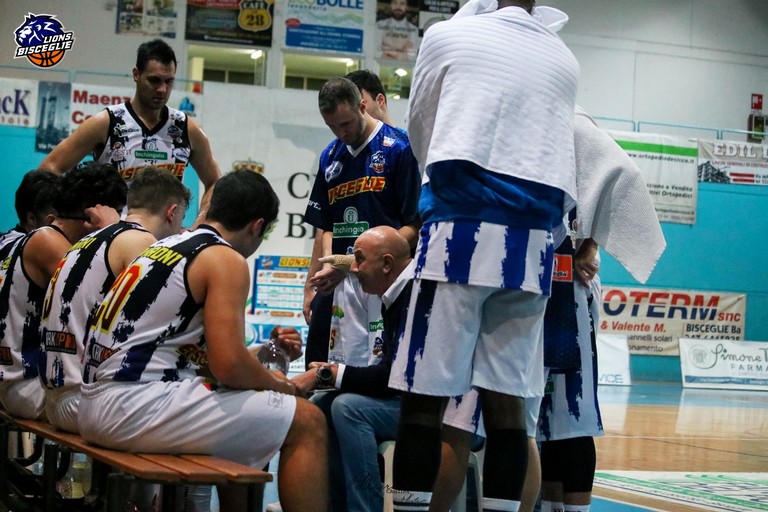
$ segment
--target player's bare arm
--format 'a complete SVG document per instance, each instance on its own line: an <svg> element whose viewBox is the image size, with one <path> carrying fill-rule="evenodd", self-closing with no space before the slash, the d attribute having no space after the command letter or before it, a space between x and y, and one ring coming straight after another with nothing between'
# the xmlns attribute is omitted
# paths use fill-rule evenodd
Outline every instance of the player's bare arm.
<svg viewBox="0 0 768 512"><path fill-rule="evenodd" d="M57 145L38 167L58 174L62 174L76 166L85 156L92 152L101 152L107 140L109 124L108 111L104 110L85 120L70 136Z"/></svg>
<svg viewBox="0 0 768 512"><path fill-rule="evenodd" d="M200 126L192 119L188 119L188 131L191 147L190 161L204 187L204 193L202 197L198 215L194 223L193 227L195 227L204 221L206 213L208 209L214 184L221 176L221 172L219 167L213 156L208 139Z"/></svg>
<svg viewBox="0 0 768 512"><path fill-rule="evenodd" d="M61 261L71 246L70 242L57 231L50 229L41 229L32 235L25 246L22 258L24 267L30 278L37 286L45 289Z"/></svg>
<svg viewBox="0 0 768 512"><path fill-rule="evenodd" d="M250 356L245 344L244 313L249 290L248 265L245 259L231 248L223 246L214 246L206 249L199 254L190 265L188 271L188 282L192 295L197 302L204 304L203 317L204 332L207 343L209 368L218 381L229 388L238 389L269 389L290 394L295 394L295 386L283 376L269 371L254 358Z"/></svg>

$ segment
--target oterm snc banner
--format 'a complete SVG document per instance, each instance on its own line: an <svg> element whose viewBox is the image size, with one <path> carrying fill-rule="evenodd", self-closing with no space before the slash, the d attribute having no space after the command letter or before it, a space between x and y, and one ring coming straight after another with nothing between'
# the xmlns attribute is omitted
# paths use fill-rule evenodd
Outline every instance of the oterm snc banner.
<svg viewBox="0 0 768 512"><path fill-rule="evenodd" d="M679 354L679 338L705 338L743 340L745 327L746 294L647 288L632 288L604 286L602 292L602 308L599 327L601 332L627 335L630 354L663 355L673 356Z"/></svg>

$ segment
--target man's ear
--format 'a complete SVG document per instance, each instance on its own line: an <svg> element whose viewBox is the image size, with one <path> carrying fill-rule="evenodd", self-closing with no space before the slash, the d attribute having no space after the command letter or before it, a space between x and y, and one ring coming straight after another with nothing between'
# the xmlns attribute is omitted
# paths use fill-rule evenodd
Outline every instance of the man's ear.
<svg viewBox="0 0 768 512"><path fill-rule="evenodd" d="M138 82L140 73L138 69L139 68L134 67L132 71L132 74L134 82Z"/></svg>
<svg viewBox="0 0 768 512"><path fill-rule="evenodd" d="M385 95L381 93L380 93L374 98L377 103L380 109L384 108L387 104L387 100Z"/></svg>
<svg viewBox="0 0 768 512"><path fill-rule="evenodd" d="M390 253L386 253L382 255L383 265L383 270L387 273L391 271L393 267L394 263L394 258L392 254Z"/></svg>
<svg viewBox="0 0 768 512"><path fill-rule="evenodd" d="M174 203L167 206L165 212L165 217L167 222L173 222L173 218L176 211L179 206L179 205Z"/></svg>
<svg viewBox="0 0 768 512"><path fill-rule="evenodd" d="M248 234L252 236L255 235L263 236L262 229L264 222L264 218L259 218L252 221L249 225L248 230Z"/></svg>

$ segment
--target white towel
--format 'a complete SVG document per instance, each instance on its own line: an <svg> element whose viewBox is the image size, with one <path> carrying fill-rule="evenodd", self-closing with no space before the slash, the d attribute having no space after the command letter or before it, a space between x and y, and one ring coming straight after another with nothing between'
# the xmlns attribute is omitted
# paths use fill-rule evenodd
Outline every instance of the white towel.
<svg viewBox="0 0 768 512"><path fill-rule="evenodd" d="M549 28L554 32L559 32L565 25L568 22L569 18L565 13L557 9L546 6L534 6L532 13L533 18ZM486 13L494 11L498 9L498 0L470 0L459 9L451 19L458 19L463 17Z"/></svg>
<svg viewBox="0 0 768 512"><path fill-rule="evenodd" d="M577 106L574 122L578 214L577 219L576 238L591 238L620 262L631 275L642 284L646 282L665 248L666 242L652 200L641 171L627 154L610 136L600 129L584 110Z"/></svg>

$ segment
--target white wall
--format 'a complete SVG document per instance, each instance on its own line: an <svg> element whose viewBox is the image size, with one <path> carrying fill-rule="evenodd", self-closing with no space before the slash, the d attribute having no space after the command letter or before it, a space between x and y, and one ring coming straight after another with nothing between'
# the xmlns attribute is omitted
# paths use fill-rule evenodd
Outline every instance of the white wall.
<svg viewBox="0 0 768 512"><path fill-rule="evenodd" d="M745 129L751 93L763 93L768 103L768 0L540 0L540 4L552 5L569 13L571 20L561 33L580 61L582 70L578 102L594 115L724 128ZM9 38L28 12L55 14L76 37L76 47L55 70L96 70L109 73L128 74L133 66L136 47L148 37L136 35L118 35L114 33L116 19L115 0L0 0L0 32ZM277 87L282 66L280 44L284 37L283 2L278 2L274 30L275 45L269 52L269 86ZM0 65L23 66L27 71L0 69L0 75L46 79L51 73L33 71L25 61L13 60L11 44L0 52ZM179 60L179 78L186 76L186 46L180 34L172 43ZM365 42L372 42L375 1L367 0L365 7L369 23ZM183 27L185 16L184 0L176 0L179 7L179 27ZM375 69L378 63L371 57L365 57L364 65ZM398 112L404 110L394 102L395 119L402 119ZM115 78L111 80L124 83L126 78Z"/></svg>

